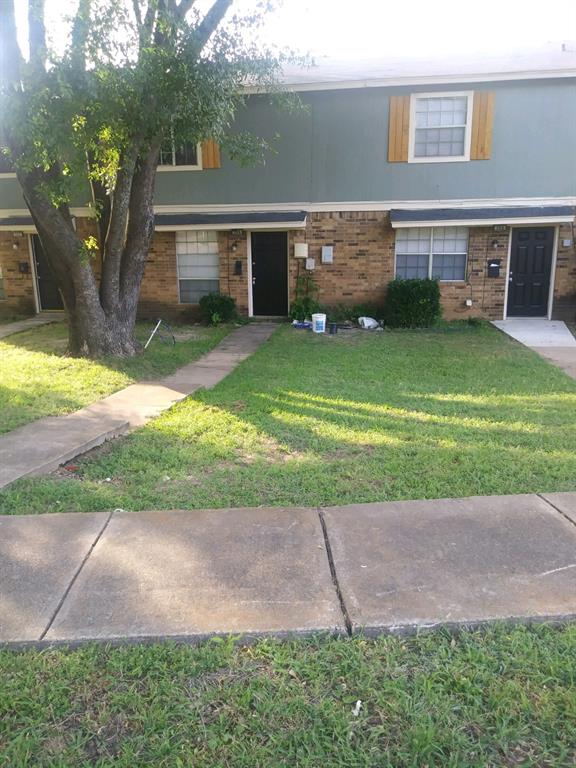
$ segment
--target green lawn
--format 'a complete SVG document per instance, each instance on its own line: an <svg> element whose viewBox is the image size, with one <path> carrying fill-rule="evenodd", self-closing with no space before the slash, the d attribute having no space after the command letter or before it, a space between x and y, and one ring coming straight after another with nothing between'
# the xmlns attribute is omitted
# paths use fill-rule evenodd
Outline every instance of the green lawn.
<svg viewBox="0 0 576 768"><path fill-rule="evenodd" d="M404 639L385 637L372 641L361 638L279 642L269 640L241 649L226 641L205 643L198 648L168 645L115 648L91 646L77 651L0 652L0 763L11 768L89 766L124 768L293 768L362 768L437 768L568 767L576 761L576 627L500 628L452 636L442 632ZM358 715L352 714L358 699L362 702Z"/></svg>
<svg viewBox="0 0 576 768"><path fill-rule="evenodd" d="M71 412L114 392L139 379L153 378L167 374L212 348L228 331L224 328L202 328L198 326L177 329L179 334L190 335L189 339L172 347L153 341L148 349L138 357L122 360L103 360L98 362L66 356L67 330L63 322L36 328L0 339L0 433L8 431L20 425L47 415L57 415ZM138 326L138 336L146 340L153 324Z"/></svg>
<svg viewBox="0 0 576 768"><path fill-rule="evenodd" d="M436 331L364 333L354 336L318 337L286 327L212 391L202 390L135 433L81 463L76 476L23 480L1 494L0 511L8 513L72 510L192 508L255 505L323 505L381 500L452 497L486 494L576 490L576 382L528 350L491 327L450 326Z"/></svg>

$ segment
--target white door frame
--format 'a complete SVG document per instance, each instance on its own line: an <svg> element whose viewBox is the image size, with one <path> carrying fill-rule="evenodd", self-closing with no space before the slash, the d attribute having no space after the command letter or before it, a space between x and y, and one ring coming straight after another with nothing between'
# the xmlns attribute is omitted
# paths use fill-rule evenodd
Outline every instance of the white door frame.
<svg viewBox="0 0 576 768"><path fill-rule="evenodd" d="M508 317L508 302L509 284L511 261L511 253L513 234L515 229L521 229L550 228L554 229L553 245L550 278L550 283L546 319L550 320L552 315L555 283L557 257L559 238L560 224L545 226L547 225L535 226L531 224L526 225L519 224L510 226L509 240L508 244L504 300L503 317L505 321Z"/></svg>
<svg viewBox="0 0 576 768"><path fill-rule="evenodd" d="M36 263L33 240L33 233L27 235L28 243L29 257L31 268L31 274L33 286L33 294L36 314L38 314L42 311L40 302L40 298L38 288L38 284L36 267Z"/></svg>
<svg viewBox="0 0 576 768"><path fill-rule="evenodd" d="M247 264L248 294L248 313L249 317L262 317L260 316L255 316L253 310L252 255L252 231L247 231ZM286 234L286 253L287 275L287 309L289 315L290 309L290 261L289 256L290 248L289 235L290 231L285 229L276 229L272 230L266 229L266 232L281 232ZM258 233L264 230L258 230Z"/></svg>

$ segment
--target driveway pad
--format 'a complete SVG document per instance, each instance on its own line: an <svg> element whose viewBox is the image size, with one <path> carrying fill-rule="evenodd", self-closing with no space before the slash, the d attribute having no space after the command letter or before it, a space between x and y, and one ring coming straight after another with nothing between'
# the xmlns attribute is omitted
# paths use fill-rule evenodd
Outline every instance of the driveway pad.
<svg viewBox="0 0 576 768"><path fill-rule="evenodd" d="M560 492L558 493L554 493L542 494L543 498L550 502L558 510L572 521L576 525L576 492Z"/></svg>
<svg viewBox="0 0 576 768"><path fill-rule="evenodd" d="M536 495L370 504L327 508L324 513L338 581L353 629L402 631L409 624L412 629L433 624L470 624L496 619L519 617L542 619L576 615L576 527Z"/></svg>
<svg viewBox="0 0 576 768"><path fill-rule="evenodd" d="M247 509L126 513L116 513L71 590L47 636L47 640L96 638L176 636L201 636L213 633L295 632L322 629L344 631L343 618L332 581L318 515L314 510L298 509L257 508Z"/></svg>
<svg viewBox="0 0 576 768"><path fill-rule="evenodd" d="M108 517L106 513L69 513L26 517L0 516L0 642L38 640L48 625L68 587L103 527Z"/></svg>

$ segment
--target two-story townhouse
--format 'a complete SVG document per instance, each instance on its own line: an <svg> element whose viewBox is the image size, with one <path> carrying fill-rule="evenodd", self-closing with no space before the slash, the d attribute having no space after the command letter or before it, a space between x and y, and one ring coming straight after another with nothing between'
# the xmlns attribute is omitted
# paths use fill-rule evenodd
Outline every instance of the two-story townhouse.
<svg viewBox="0 0 576 768"><path fill-rule="evenodd" d="M156 184L156 235L143 282L140 307L142 315L172 317L190 309L204 294L215 290L234 296L240 310L251 316L286 316L299 274L313 273L322 304L382 302L390 279L431 276L439 279L445 317L482 316L496 320L509 316L573 319L576 311L576 251L574 245L574 216L576 201L576 43L501 57L326 64L286 75L286 86L298 91L307 109L288 114L278 112L264 95L253 94L237 119L238 125L271 139L278 134L277 150L261 167L241 168L223 155L212 141L196 148L165 148ZM0 173L0 312L55 310L62 307L14 176ZM74 208L77 228L89 232L92 227L89 207L79 199Z"/></svg>

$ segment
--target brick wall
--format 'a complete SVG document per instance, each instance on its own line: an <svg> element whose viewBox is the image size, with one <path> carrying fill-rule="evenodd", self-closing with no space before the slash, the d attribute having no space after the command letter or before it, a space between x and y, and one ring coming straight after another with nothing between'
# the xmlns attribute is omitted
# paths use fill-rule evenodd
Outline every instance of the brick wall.
<svg viewBox="0 0 576 768"><path fill-rule="evenodd" d="M291 290L293 296L298 271L303 272L303 264L293 257L293 244L297 242L309 242L309 256L315 259L314 277L319 289L319 301L324 304L354 304L368 302L384 302L388 282L394 277L395 252L395 235L386 212L311 213L306 229L293 231L290 237L290 268ZM476 316L499 318L503 316L508 233L494 234L492 227L474 227L469 230L468 280L441 283L441 294L444 316L449 319ZM502 258L502 269L500 278L488 278L486 272L487 258ZM321 245L334 245L333 264L321 264ZM466 299L472 299L472 307L466 307ZM494 240L498 244L495 250L491 244Z"/></svg>
<svg viewBox="0 0 576 768"><path fill-rule="evenodd" d="M319 300L324 304L384 302L387 285L394 275L394 249L395 235L386 212L332 212L309 214L306 229L289 231L289 274L292 299L298 272L304 272L304 263L294 258L294 244L301 241L309 243L309 255L315 259L314 277L319 289ZM444 316L449 319L479 316L494 319L502 318L504 310L509 232L497 233L490 227L470 227L467 281L441 283L441 293ZM140 300L140 315L147 318L163 317L176 319L194 316L195 307L179 304L175 236L174 232L158 232L155 236L145 271ZM33 274L19 272L19 262L30 264L27 235L19 238L8 232L0 232L0 257L7 300L0 300L0 314L34 313ZM247 237L245 232L219 232L220 290L234 297L241 312L248 313L248 282ZM559 237L553 309L554 318L573 320L576 314L576 253L572 226L562 225ZM500 278L487 278L487 261L492 258L501 259ZM329 265L321 263L321 245L334 245L334 263ZM76 226L83 236L93 233L93 223L79 218ZM95 273L99 273L99 255L93 261ZM241 274L236 274L236 262L240 262ZM472 299L472 307L466 307L466 299ZM563 240L571 240L571 246L562 245Z"/></svg>
<svg viewBox="0 0 576 768"><path fill-rule="evenodd" d="M568 320L573 322L576 318L576 249L574 244L575 230L570 224L560 225L559 234L556 267L556 273L552 313L554 319ZM572 246L563 245L563 240L571 240Z"/></svg>
<svg viewBox="0 0 576 768"><path fill-rule="evenodd" d="M11 232L2 231L0 235L0 265L2 274L5 299L0 299L0 317L18 314L34 314L35 310L33 281L32 277L28 235L16 236ZM19 264L26 265L27 272L20 272Z"/></svg>

